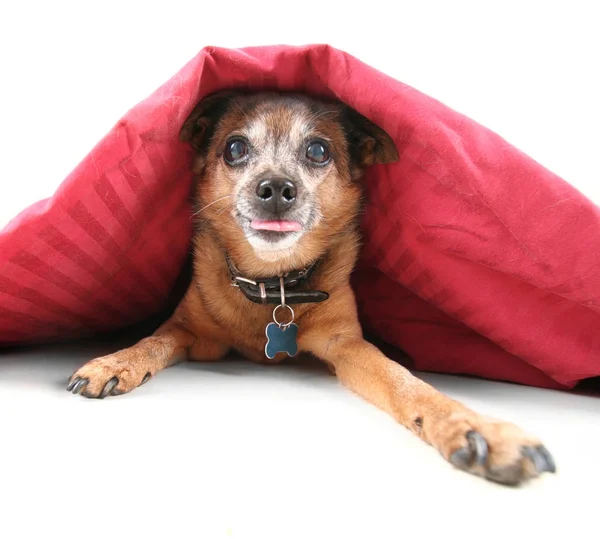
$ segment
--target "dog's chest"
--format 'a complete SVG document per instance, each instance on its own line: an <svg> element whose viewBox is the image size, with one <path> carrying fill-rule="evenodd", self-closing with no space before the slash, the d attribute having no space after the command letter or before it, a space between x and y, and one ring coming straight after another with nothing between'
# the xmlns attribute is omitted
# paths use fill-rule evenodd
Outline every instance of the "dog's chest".
<svg viewBox="0 0 600 539"><path fill-rule="evenodd" d="M293 321L297 322L306 309L303 305L294 305L293 320L289 309L280 307L274 315L277 305L265 305L257 304L247 299L239 289L223 282L208 287L205 281L197 286L195 297L190 303L195 307L189 311L191 325L204 328L205 333L207 325L203 320L210 318L213 329L207 337L224 344L228 347L236 350L244 356L256 362L275 363L295 354L298 335L298 325L287 325Z"/></svg>
<svg viewBox="0 0 600 539"><path fill-rule="evenodd" d="M279 309L273 316L276 306L270 305L265 306L256 304L242 297L235 301L231 309L223 309L221 313L220 327L228 336L231 346L253 361L268 363L275 363L279 362L287 357L297 355L297 346L298 326L293 321L288 310ZM296 318L300 313L301 307L298 313L294 313Z"/></svg>

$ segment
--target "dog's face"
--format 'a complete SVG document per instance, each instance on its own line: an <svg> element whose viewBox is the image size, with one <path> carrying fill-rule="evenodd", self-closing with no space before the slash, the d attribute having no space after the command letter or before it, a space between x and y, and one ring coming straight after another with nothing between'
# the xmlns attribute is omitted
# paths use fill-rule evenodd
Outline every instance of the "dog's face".
<svg viewBox="0 0 600 539"><path fill-rule="evenodd" d="M210 223L220 237L224 247L230 250L244 242L251 246L257 256L264 260L274 260L309 245L325 249L329 241L355 219L360 204L361 190L358 180L366 165L395 161L398 156L393 142L385 132L354 111L338 103L327 103L299 95L270 93L242 94L223 92L206 98L194 110L181 129L181 138L191 144L197 152L194 170L200 179L197 188L197 217Z"/></svg>

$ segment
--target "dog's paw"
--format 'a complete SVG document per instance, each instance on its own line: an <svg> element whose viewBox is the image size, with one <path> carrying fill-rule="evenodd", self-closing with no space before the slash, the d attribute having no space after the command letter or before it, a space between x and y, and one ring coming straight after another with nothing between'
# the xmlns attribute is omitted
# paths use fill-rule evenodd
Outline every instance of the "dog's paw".
<svg viewBox="0 0 600 539"><path fill-rule="evenodd" d="M515 425L468 413L457 413L438 424L434 430L432 442L451 463L458 468L502 484L516 486L545 472L555 473L556 469L553 457L538 439L525 433Z"/></svg>
<svg viewBox="0 0 600 539"><path fill-rule="evenodd" d="M131 350L124 350L117 353L92 360L79 369L70 378L66 390L90 398L103 398L110 396L119 395L130 391L149 380L152 375L147 366L131 353Z"/></svg>

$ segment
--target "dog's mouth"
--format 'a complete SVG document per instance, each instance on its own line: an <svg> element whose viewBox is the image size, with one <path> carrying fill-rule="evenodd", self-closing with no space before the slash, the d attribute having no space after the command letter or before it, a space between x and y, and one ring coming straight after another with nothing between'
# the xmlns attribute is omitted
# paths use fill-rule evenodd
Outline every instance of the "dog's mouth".
<svg viewBox="0 0 600 539"><path fill-rule="evenodd" d="M289 220L272 220L252 219L250 223L250 228L255 231L264 232L272 232L285 234L291 232L300 232L304 229L302 225L299 221Z"/></svg>
<svg viewBox="0 0 600 539"><path fill-rule="evenodd" d="M293 248L300 239L310 228L311 219L303 219L299 216L278 216L244 215L240 212L238 215L238 220L247 240L257 253L280 253L289 249Z"/></svg>
<svg viewBox="0 0 600 539"><path fill-rule="evenodd" d="M301 222L294 220L275 220L251 219L246 232L247 239L257 252L279 252L283 250L292 248L304 233L305 228Z"/></svg>
<svg viewBox="0 0 600 539"><path fill-rule="evenodd" d="M302 196L295 191L296 199L288 200L284 194L273 202L275 188L272 188L270 197L263 199L244 192L238 198L235 210L236 218L248 242L259 256L267 255L271 256L276 254L280 256L294 248L304 235L310 231L315 223L316 212L315 204L306 195Z"/></svg>
<svg viewBox="0 0 600 539"><path fill-rule="evenodd" d="M271 218L265 219L258 217L251 217L243 220L242 227L248 240L255 248L264 249L278 248L285 244L290 246L296 242L306 231L306 225L298 219L284 218Z"/></svg>

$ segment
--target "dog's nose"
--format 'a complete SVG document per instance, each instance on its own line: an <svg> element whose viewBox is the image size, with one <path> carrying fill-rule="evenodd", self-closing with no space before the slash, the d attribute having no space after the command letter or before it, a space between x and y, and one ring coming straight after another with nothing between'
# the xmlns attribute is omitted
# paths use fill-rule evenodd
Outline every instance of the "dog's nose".
<svg viewBox="0 0 600 539"><path fill-rule="evenodd" d="M262 207L266 210L274 214L281 214L291 207L295 202L297 193L297 189L295 183L286 178L273 177L264 179L259 182L256 189L256 195Z"/></svg>

